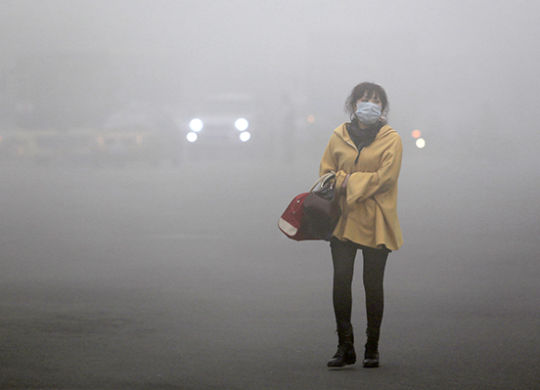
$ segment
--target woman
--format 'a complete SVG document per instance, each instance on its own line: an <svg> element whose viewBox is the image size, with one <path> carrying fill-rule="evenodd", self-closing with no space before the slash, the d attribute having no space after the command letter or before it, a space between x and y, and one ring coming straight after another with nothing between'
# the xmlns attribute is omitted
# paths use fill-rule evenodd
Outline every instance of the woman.
<svg viewBox="0 0 540 390"><path fill-rule="evenodd" d="M367 318L367 340L365 347L363 367L379 367L378 343L383 312L383 276L388 253L402 246L402 237L397 214L397 182L401 166L402 148L400 135L388 125L385 118L388 111L388 101L384 89L376 84L365 82L355 86L346 102L346 110L352 120L334 129L320 163L320 176L332 170L336 172L336 188L342 213L330 242L334 270L333 289L333 301L339 341L337 352L328 363L328 367L340 367L355 363L356 359L351 321L351 287L355 256L359 248L363 254L363 279L365 291Z"/></svg>

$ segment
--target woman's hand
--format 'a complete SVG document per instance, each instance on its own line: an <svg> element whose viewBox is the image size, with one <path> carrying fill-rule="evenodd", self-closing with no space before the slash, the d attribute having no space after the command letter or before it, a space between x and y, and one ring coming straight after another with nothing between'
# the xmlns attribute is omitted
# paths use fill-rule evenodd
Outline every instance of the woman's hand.
<svg viewBox="0 0 540 390"><path fill-rule="evenodd" d="M350 174L349 174L342 170L341 170L336 173L336 181L335 183L337 194L341 194L346 192L346 188Z"/></svg>

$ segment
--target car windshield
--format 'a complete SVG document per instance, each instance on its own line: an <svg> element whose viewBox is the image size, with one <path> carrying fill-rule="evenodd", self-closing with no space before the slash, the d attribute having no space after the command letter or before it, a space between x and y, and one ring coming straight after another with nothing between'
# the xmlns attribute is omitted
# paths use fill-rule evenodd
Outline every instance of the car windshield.
<svg viewBox="0 0 540 390"><path fill-rule="evenodd" d="M254 110L254 101L249 95L227 94L222 95L216 95L210 96L204 100L201 108L205 113L210 111L215 114L250 115Z"/></svg>

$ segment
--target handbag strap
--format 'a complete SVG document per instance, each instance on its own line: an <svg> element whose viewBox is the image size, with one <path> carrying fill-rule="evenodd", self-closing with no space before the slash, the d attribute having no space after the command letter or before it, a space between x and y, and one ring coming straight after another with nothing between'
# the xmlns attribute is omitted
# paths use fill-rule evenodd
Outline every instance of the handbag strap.
<svg viewBox="0 0 540 390"><path fill-rule="evenodd" d="M331 171L321 176L313 185L310 189L309 192L311 192L319 185L321 185L321 187L325 187L324 186L328 180L330 180L335 177L335 172L333 171Z"/></svg>

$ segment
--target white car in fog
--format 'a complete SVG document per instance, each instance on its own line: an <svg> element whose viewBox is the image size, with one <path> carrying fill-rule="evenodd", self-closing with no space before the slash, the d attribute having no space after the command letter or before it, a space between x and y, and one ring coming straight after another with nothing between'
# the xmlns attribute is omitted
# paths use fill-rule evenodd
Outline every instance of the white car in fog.
<svg viewBox="0 0 540 390"><path fill-rule="evenodd" d="M191 109L189 113L181 125L185 134L185 141L192 144L207 145L217 145L224 146L228 144L238 144L249 143L253 138L253 125L256 117L254 100L251 96L242 94L223 94L219 95L214 95L195 104L196 108Z"/></svg>

